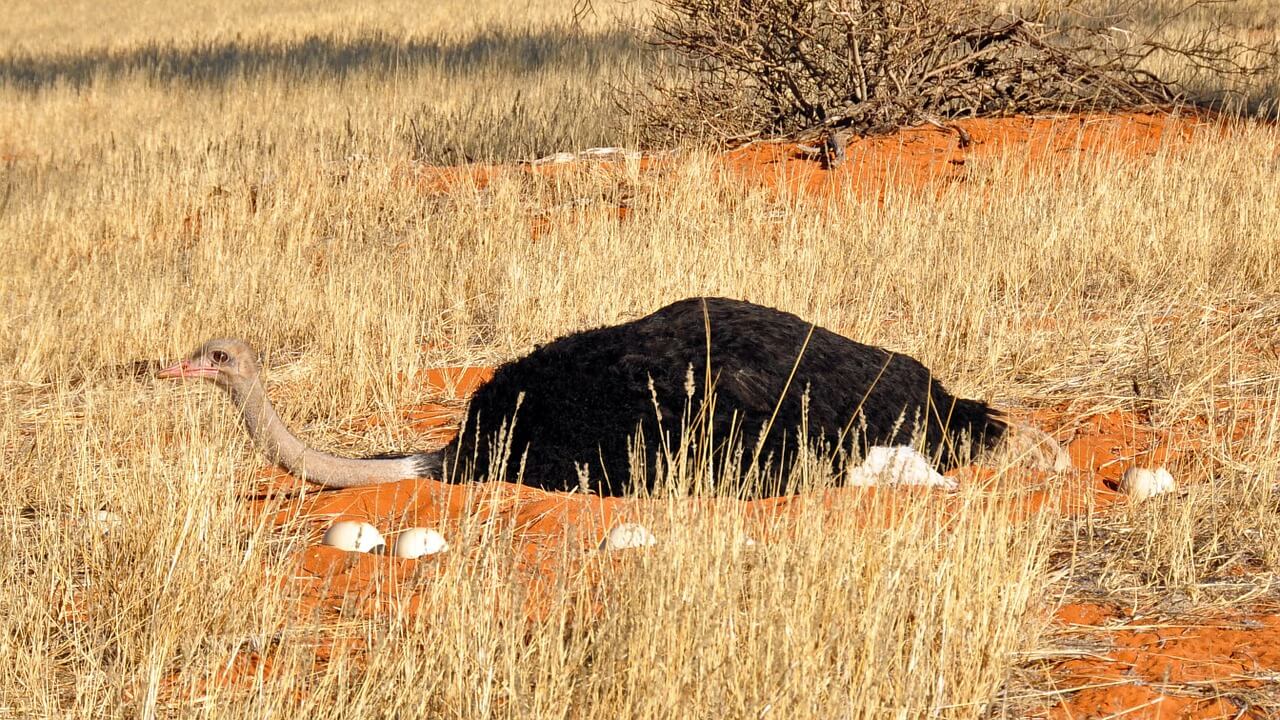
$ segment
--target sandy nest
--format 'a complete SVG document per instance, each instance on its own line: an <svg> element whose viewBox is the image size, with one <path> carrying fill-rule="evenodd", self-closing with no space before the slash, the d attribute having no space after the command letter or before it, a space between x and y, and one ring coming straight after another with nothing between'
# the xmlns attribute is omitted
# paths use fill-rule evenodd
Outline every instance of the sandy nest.
<svg viewBox="0 0 1280 720"><path fill-rule="evenodd" d="M440 559L401 560L384 556L346 553L318 544L324 528L337 519L367 520L387 532L416 525L450 530L472 520L499 520L514 531L503 537L530 587L524 609L534 616L542 611L538 588L552 584L568 563L589 563L610 528L642 513L644 501L551 493L501 483L461 486L417 479L352 490L320 491L267 467L251 491L253 520L306 529L313 543L296 554L294 583L301 585L301 614L335 614L358 598L375 607L380 587L430 578ZM826 198L879 196L890 186L926 190L966 182L984 162L1017 162L1032 166L1065 167L1085 156L1106 151L1141 158L1185 148L1196 132L1216 131L1214 121L1199 117L1132 114L966 120L947 127L925 126L878 138L849 142L847 160L827 170L802 146L782 142L757 143L731 151L715 160L715 170L781 193ZM1243 693L1261 681L1238 678L1280 672L1280 617L1273 608L1259 607L1252 614L1185 618L1154 623L1113 605L1080 602L1060 605L1051 621L1062 636L1097 649L1052 664L1055 687L1076 690L1045 712L1051 717L1235 717L1238 706L1219 698L1209 700L1162 694L1164 682L1238 685ZM1128 502L1117 491L1117 480L1130 465L1174 464L1211 442L1238 439L1248 428L1247 413L1225 430L1195 416L1158 431L1141 412L1106 410L1091 413L1062 407L1039 410L1026 418L1058 436L1070 452L1075 469L1053 493L1036 491L1044 477L1027 476L1029 491L1012 512L1109 513ZM438 402L402 411L427 448L445 444L456 430L466 398L492 375L490 368L439 368L421 378ZM509 167L411 167L402 172L404 183L419 193L445 192L461 181L483 187L503 175L572 173L607 162L639 164L641 172L661 166L662 158L633 158L604 161L578 160ZM845 507L875 499L881 521L893 522L892 503L885 504L883 495L920 491L847 488L819 497L782 498L750 502L714 501L708 511L739 514L749 532L768 534L767 520L807 502ZM250 678L270 662L254 655L233 665L219 680L235 684L238 673ZM952 472L964 483L982 483L991 473L986 468L968 467ZM409 612L422 611L422 597L409 590ZM356 433L383 420L373 417L354 424ZM627 207L617 206L617 222L627 222Z"/></svg>

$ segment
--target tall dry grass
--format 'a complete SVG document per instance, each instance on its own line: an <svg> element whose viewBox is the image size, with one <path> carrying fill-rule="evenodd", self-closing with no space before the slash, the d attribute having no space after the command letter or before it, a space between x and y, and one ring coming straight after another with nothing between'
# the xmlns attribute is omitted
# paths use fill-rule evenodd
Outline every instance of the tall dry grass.
<svg viewBox="0 0 1280 720"><path fill-rule="evenodd" d="M16 717L406 717L889 717L1021 715L1033 700L1007 679L1034 646L1054 592L1192 596L1218 603L1245 602L1215 589L1223 553L1251 547L1250 578L1276 571L1277 372L1274 344L1280 259L1276 130L1248 124L1153 158L1089 157L1053 173L1024 170L1018 157L983 163L942 195L892 190L881 204L847 197L831 206L774 196L716 174L710 158L691 153L654 174L624 167L548 178L508 176L483 189L462 184L443 194L421 193L409 170L427 142L461 155L512 157L627 139L601 88L641 62L611 21L573 36L561 7L505 31L500 7L477 5L474 24L456 27L392 2L361 30L343 12L243 3L160 20L169 8L53 13L12 2L0 65L0 431L6 495L0 509L0 714ZM423 401L423 389L397 379L438 363L496 363L570 329L632 317L695 293L724 294L786 308L847 334L919 356L957 391L1016 407L1067 401L1075 411L1131 405L1135 378L1158 424L1227 405L1258 408L1246 443L1216 445L1177 468L1189 495L1100 523L1010 522L1003 506L970 490L953 516L922 500L887 530L849 513L788 519L789 539L742 550L733 520L666 503L652 520L664 543L608 569L595 597L569 578L545 620L525 619L502 527L471 527L427 588L431 613L409 614L393 602L371 616L351 610L339 624L297 618L291 558L306 539L302 530L270 529L246 519L238 491L260 464L229 410L208 391L157 383L134 369L181 354L209 335L245 335L269 354L272 393L287 418L323 447L363 452L413 445L403 421L354 436L345 421ZM149 40L168 48L232 47L231 71L210 80L148 64ZM309 35L383 44L371 63L305 62ZM81 79L32 84L10 71L19 65L49 76L63 57L100 57ZM271 654L273 667L232 686L215 679L254 649ZM76 521L98 507L120 512L127 526L103 539ZM532 128L505 136L497 129L517 92ZM317 645L343 639L329 662L313 665ZM387 59L436 42L407 68ZM621 225L610 202L623 196L634 210Z"/></svg>

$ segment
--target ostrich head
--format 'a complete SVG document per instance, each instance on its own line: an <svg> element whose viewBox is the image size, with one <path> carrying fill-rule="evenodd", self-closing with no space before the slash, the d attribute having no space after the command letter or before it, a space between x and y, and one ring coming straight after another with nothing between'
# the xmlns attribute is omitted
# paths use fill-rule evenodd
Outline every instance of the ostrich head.
<svg viewBox="0 0 1280 720"><path fill-rule="evenodd" d="M236 339L214 339L205 343L187 359L159 371L157 377L165 379L180 379L201 378L209 380L232 392L243 389L256 380L261 371L261 365L255 350L244 341Z"/></svg>

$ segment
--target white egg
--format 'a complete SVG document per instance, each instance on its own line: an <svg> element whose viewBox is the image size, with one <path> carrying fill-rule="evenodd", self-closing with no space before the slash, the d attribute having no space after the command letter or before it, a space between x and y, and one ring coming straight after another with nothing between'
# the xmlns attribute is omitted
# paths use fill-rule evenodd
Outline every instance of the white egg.
<svg viewBox="0 0 1280 720"><path fill-rule="evenodd" d="M80 526L93 530L103 536L107 536L119 530L124 524L123 519L115 513L104 510L98 510L84 516L80 521Z"/></svg>
<svg viewBox="0 0 1280 720"><path fill-rule="evenodd" d="M443 535L434 529L418 527L414 527L405 530L395 537L393 548L394 557L412 559L437 554L448 550L449 546Z"/></svg>
<svg viewBox="0 0 1280 720"><path fill-rule="evenodd" d="M1140 502L1154 496L1175 491L1177 487L1172 475L1163 467L1154 469L1132 466L1125 471L1119 483L1119 489L1136 502Z"/></svg>
<svg viewBox="0 0 1280 720"><path fill-rule="evenodd" d="M853 486L896 485L920 485L954 490L958 488L957 482L952 478L940 474L926 458L912 448L905 446L890 447L879 446L870 448L862 464L849 470L846 483Z"/></svg>
<svg viewBox="0 0 1280 720"><path fill-rule="evenodd" d="M634 523L624 523L612 528L600 546L600 550L618 550L653 546L657 544L657 539L648 529L641 525Z"/></svg>
<svg viewBox="0 0 1280 720"><path fill-rule="evenodd" d="M324 534L322 544L351 552L374 552L385 548L385 542L380 532L371 523L346 520L333 523Z"/></svg>

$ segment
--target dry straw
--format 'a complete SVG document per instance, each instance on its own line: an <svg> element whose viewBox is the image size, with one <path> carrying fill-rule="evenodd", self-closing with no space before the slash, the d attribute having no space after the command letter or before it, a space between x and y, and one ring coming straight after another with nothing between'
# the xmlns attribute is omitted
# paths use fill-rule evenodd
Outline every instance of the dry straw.
<svg viewBox="0 0 1280 720"><path fill-rule="evenodd" d="M155 79L146 70L94 78L82 87L0 88L0 438L6 500L0 508L0 715L19 717L708 717L974 717L1027 710L1016 669L1039 646L1045 611L1060 597L1126 597L1138 605L1176 596L1229 605L1249 596L1214 584L1227 572L1255 590L1277 569L1275 499L1280 364L1268 342L1280 317L1280 210L1273 127L1205 128L1191 147L1171 147L1150 158L1087 157L1054 170L1026 169L1017 154L973 168L969 181L938 193L891 191L879 204L846 197L833 205L775 196L717 174L713 159L692 153L658 171L599 171L545 178L517 174L432 194L410 181L418 109L523 95L534 117L597 134L613 119L549 100L564 88L588 98L635 61L622 50L599 70L571 64L515 69L492 62L492 47L475 64L447 71L431 64L383 72L236 75L211 84ZM310 537L306 527L269 528L245 515L242 495L260 464L232 415L205 390L154 383L145 370L212 335L244 335L269 353L272 388L287 419L328 450L371 452L413 445L414 434L399 420L357 435L346 421L424 401L424 390L402 379L430 365L497 362L567 330L627 318L695 293L730 295L784 308L856 337L918 356L962 393L1017 407L1066 402L1069 414L1139 405L1158 427L1200 415L1215 429L1246 428L1243 442L1211 440L1175 468L1186 494L1165 506L1064 524L1049 515L1012 523L1019 478L997 477L995 499L968 486L949 515L930 500L901 500L900 521L885 529L861 520L881 510L804 511L779 522L778 539L745 548L738 519L667 501L642 521L662 542L616 561L595 586L565 578L546 618L526 619L503 526L464 527L424 591L429 612L410 614L396 583L372 585L388 602L369 615L355 599L333 620L298 617L292 556ZM4 36L4 59L82 52L102 45L110 24L54 17L18 3L32 40ZM276 43L295 42L310 21L222 5L226 26L199 17L168 33L181 45L232 37L235 28ZM74 520L102 508L118 513L126 527L103 538L77 531ZM425 18L407 32L464 44L468 33ZM366 21L391 34L409 10L390 2ZM139 17L116 50L142 47ZM612 202L623 196L632 210L620 224ZM479 141L456 123L454 144ZM349 18L322 14L316 22L349 25Z"/></svg>

